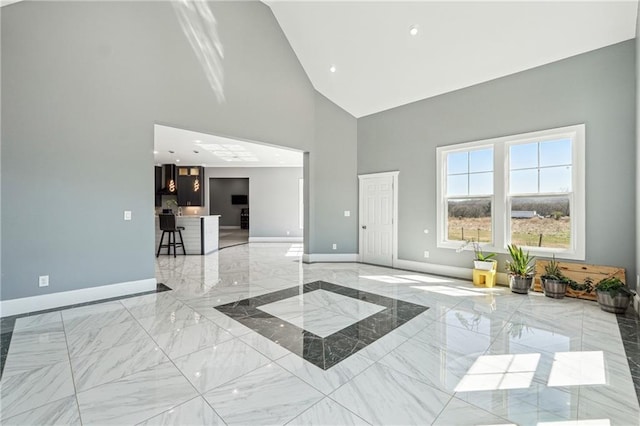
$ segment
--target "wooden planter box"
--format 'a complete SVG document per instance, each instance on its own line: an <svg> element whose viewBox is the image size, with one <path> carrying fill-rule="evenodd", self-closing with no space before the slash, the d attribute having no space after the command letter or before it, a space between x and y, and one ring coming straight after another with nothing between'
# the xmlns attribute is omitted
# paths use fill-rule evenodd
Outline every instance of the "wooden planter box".
<svg viewBox="0 0 640 426"><path fill-rule="evenodd" d="M594 288L603 278L616 277L626 283L624 268L571 262L559 260L559 266L563 275L568 278L574 280L579 284L583 283L588 276L593 282ZM537 260L535 267L535 277L533 290L537 292L543 292L542 288L540 278L545 272L545 266L550 262L547 260ZM566 296L594 301L598 300L594 289L589 293L574 290L567 286Z"/></svg>

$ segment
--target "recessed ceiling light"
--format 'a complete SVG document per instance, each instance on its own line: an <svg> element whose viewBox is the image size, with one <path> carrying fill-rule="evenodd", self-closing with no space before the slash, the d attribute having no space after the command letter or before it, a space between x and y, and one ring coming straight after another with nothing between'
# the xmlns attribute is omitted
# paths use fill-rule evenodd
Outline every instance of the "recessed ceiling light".
<svg viewBox="0 0 640 426"><path fill-rule="evenodd" d="M159 152L155 150L153 152L154 154L158 154Z"/></svg>
<svg viewBox="0 0 640 426"><path fill-rule="evenodd" d="M410 35L415 36L418 34L419 30L419 29L418 25L413 25L409 27L409 31Z"/></svg>
<svg viewBox="0 0 640 426"><path fill-rule="evenodd" d="M195 145L196 144L199 144L203 142L200 140L194 140Z"/></svg>
<svg viewBox="0 0 640 426"><path fill-rule="evenodd" d="M337 70L335 65L331 65L330 69L329 67L330 72L335 73L336 71Z"/></svg>
<svg viewBox="0 0 640 426"><path fill-rule="evenodd" d="M180 159L177 159L174 161L179 162L180 162Z"/></svg>

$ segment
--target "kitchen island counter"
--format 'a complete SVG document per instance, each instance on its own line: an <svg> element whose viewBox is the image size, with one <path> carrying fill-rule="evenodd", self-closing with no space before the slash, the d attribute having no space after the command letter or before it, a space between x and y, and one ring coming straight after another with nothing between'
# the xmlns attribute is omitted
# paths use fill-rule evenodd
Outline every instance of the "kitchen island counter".
<svg viewBox="0 0 640 426"><path fill-rule="evenodd" d="M188 216L176 216L176 226L185 228L182 232L185 250L188 255L204 255L218 250L219 226L219 221L220 215L213 215L203 216L192 215ZM156 216L155 225L155 250L157 250L162 233L159 228L159 223L158 216ZM160 254L166 254L166 247ZM166 235L163 244L166 244L167 237ZM182 253L179 247L177 254Z"/></svg>

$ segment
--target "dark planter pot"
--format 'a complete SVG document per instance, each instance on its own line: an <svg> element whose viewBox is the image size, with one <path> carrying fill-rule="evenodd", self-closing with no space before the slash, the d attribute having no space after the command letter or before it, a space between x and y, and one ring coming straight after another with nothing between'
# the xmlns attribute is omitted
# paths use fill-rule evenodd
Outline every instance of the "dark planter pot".
<svg viewBox="0 0 640 426"><path fill-rule="evenodd" d="M620 292L613 298L608 292L604 291L596 291L597 298L600 308L604 311L612 313L619 314L624 313L627 309L629 305L631 300L631 296Z"/></svg>
<svg viewBox="0 0 640 426"><path fill-rule="evenodd" d="M528 294L529 289L532 287L533 280L533 276L528 277L524 277L512 275L510 275L510 287L512 292L520 294Z"/></svg>
<svg viewBox="0 0 640 426"><path fill-rule="evenodd" d="M556 280L551 280L542 278L542 285L544 292L545 296L552 298L560 299L564 298L566 291L567 287L567 283Z"/></svg>

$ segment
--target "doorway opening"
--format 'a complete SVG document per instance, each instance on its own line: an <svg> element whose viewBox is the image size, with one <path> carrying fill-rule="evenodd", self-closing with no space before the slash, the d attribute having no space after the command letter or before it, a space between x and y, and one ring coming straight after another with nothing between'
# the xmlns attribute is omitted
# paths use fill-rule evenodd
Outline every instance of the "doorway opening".
<svg viewBox="0 0 640 426"><path fill-rule="evenodd" d="M302 243L304 238L302 197L299 183L304 174L304 153L298 150L259 142L221 136L154 124L154 154L156 169L156 213L160 215L165 209L186 217L179 220L198 218L214 218L220 222L215 237L215 249L243 243ZM234 181L244 182L244 187L234 187L221 195L217 184ZM199 248L205 239L200 232L195 232L193 240ZM191 199L181 200L180 195L202 195L197 200ZM215 205L222 200L230 209L222 211ZM185 176L179 172L182 168L189 171ZM169 189L174 185L177 196ZM171 173L162 173L164 169ZM185 184L187 178L192 179Z"/></svg>
<svg viewBox="0 0 640 426"><path fill-rule="evenodd" d="M250 216L249 201L249 178L209 178L209 199L210 215L220 215L219 244L219 248L223 248L248 243L249 239Z"/></svg>

